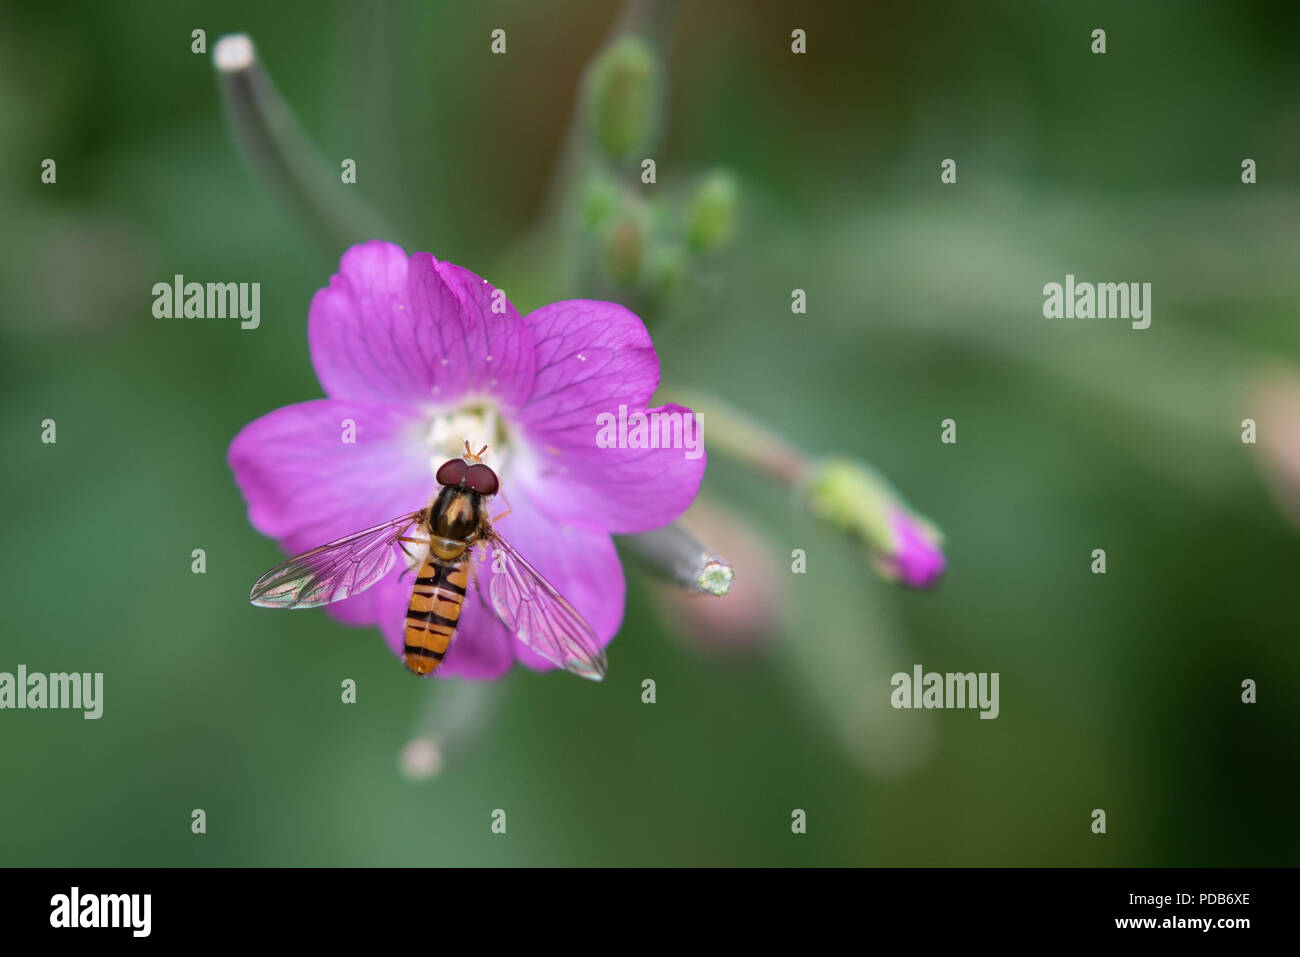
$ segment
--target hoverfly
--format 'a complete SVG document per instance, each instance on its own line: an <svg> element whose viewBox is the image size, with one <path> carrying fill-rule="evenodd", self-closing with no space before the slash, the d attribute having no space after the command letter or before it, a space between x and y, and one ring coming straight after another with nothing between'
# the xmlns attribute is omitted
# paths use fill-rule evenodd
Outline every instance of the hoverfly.
<svg viewBox="0 0 1300 957"><path fill-rule="evenodd" d="M430 675L442 662L453 638L467 592L472 549L480 545L490 546L496 556L490 590L492 609L515 637L543 658L582 677L599 681L606 675L606 656L592 628L560 593L496 531L487 515L487 500L499 492L499 477L480 459L487 446L474 454L466 441L464 456L446 461L435 473L439 489L430 506L305 552L269 570L254 584L249 597L254 605L276 608L312 608L357 595L382 580L397 560L397 547L419 564L406 617L402 660L408 669L420 676ZM413 554L406 546L428 547L425 557ZM427 535L427 540L407 534L414 531Z"/></svg>

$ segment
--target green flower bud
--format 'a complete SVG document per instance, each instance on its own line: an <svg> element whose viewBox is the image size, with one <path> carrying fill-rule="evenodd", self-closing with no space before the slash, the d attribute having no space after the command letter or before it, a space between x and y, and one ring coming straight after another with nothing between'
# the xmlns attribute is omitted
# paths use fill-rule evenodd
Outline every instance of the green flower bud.
<svg viewBox="0 0 1300 957"><path fill-rule="evenodd" d="M818 518L837 530L863 543L872 550L878 572L887 579L900 581L912 587L927 588L936 583L946 567L946 560L942 550L943 536L931 522L911 510L887 481L863 463L848 458L828 458L813 464L801 485L801 492L811 512Z"/></svg>
<svg viewBox="0 0 1300 957"><path fill-rule="evenodd" d="M705 251L725 245L734 234L738 193L737 181L729 172L719 170L707 175L695 190L689 204L688 213L687 242L693 251Z"/></svg>
<svg viewBox="0 0 1300 957"><path fill-rule="evenodd" d="M654 51L648 43L639 37L626 36L617 40L598 56L589 75L589 119L596 142L611 159L621 160L649 144L661 87L660 70Z"/></svg>
<svg viewBox="0 0 1300 957"><path fill-rule="evenodd" d="M615 183L603 176L593 176L587 183L583 192L582 213L584 229L590 230L598 227L616 213L620 205L619 192Z"/></svg>

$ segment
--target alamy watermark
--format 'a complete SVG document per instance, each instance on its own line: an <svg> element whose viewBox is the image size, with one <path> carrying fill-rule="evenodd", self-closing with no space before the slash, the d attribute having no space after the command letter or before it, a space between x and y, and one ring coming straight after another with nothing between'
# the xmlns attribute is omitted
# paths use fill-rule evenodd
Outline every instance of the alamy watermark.
<svg viewBox="0 0 1300 957"><path fill-rule="evenodd" d="M683 449L687 459L699 459L703 454L703 432L702 415L688 411L669 411L629 412L626 404L620 404L617 415L612 412L601 412L596 417L596 446L602 449L618 448L623 449Z"/></svg>
<svg viewBox="0 0 1300 957"><path fill-rule="evenodd" d="M911 675L905 672L895 673L891 679L891 705L896 709L948 709L979 708L981 719L995 719L1000 712L999 697L999 673L923 673L922 665L916 664Z"/></svg>
<svg viewBox="0 0 1300 957"><path fill-rule="evenodd" d="M72 709L83 710L83 717L88 720L101 718L103 710L103 673L28 673L26 666L20 664L16 673L0 672L0 709Z"/></svg>
<svg viewBox="0 0 1300 957"><path fill-rule="evenodd" d="M78 887L73 886L68 894L56 894L51 899L50 926L54 928L130 928L134 937L148 937L151 932L151 894L82 894Z"/></svg>
<svg viewBox="0 0 1300 957"><path fill-rule="evenodd" d="M172 282L158 282L151 287L154 298L153 315L157 318L203 318L214 319L239 318L241 329L256 329L260 324L260 282L210 282L205 284L197 282L185 282L182 274L175 274Z"/></svg>
<svg viewBox="0 0 1300 957"><path fill-rule="evenodd" d="M1130 321L1133 329L1147 329L1151 323L1151 283L1075 282L1074 274L1067 274L1064 285L1052 281L1043 287L1044 302L1043 313L1044 318L1115 319Z"/></svg>

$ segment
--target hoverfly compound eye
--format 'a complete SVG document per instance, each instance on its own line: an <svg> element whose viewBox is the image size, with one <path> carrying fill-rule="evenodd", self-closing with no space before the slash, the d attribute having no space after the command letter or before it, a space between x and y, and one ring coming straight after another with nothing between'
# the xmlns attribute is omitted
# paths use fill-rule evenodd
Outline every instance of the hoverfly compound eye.
<svg viewBox="0 0 1300 957"><path fill-rule="evenodd" d="M465 483L468 488L480 494L487 496L495 495L499 488L498 478L493 470L486 465L480 464L469 465L465 478Z"/></svg>
<svg viewBox="0 0 1300 957"><path fill-rule="evenodd" d="M437 470L435 478L440 485L449 486L459 486L465 484L467 471L469 467L464 460L458 458L447 461Z"/></svg>

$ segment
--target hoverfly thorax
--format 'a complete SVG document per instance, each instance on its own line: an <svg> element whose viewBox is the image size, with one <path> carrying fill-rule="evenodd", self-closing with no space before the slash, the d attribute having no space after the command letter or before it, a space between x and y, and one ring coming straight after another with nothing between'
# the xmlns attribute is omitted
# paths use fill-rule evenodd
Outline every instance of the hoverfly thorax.
<svg viewBox="0 0 1300 957"><path fill-rule="evenodd" d="M481 526L484 509L483 495L459 487L447 485L442 487L433 505L430 515L430 527L435 536L455 541L466 542L472 541Z"/></svg>

